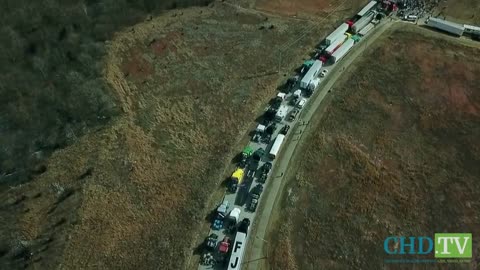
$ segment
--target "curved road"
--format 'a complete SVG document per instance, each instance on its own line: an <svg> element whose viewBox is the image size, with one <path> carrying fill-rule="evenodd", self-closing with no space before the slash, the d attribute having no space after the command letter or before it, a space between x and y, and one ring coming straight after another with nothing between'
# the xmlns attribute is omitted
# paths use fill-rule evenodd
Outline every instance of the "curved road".
<svg viewBox="0 0 480 270"><path fill-rule="evenodd" d="M337 63L329 73L324 83L320 84L319 88L314 94L311 100L301 113L297 124L292 130L292 135L284 146L281 154L276 162L275 167L267 188L262 197L260 206L258 210L262 212L257 214L249 239L244 264L242 268L250 270L259 269L263 266L268 255L265 246L268 246L268 242L264 239L267 234L270 221L274 208L281 198L283 188L286 183L284 173L287 169L299 142L303 142L304 129L309 127L308 124L326 96L334 84L346 68L350 66L355 59L372 43L389 28L396 22L389 19L391 18L386 18L378 25L353 48L351 52Z"/></svg>

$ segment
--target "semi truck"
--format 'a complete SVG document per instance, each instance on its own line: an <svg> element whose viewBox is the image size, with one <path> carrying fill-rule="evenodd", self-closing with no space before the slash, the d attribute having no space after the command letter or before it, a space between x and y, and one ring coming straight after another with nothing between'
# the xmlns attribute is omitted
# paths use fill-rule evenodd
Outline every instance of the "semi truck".
<svg viewBox="0 0 480 270"><path fill-rule="evenodd" d="M330 57L331 61L334 63L338 62L342 57L346 55L353 46L354 45L354 41L353 39L349 39Z"/></svg>
<svg viewBox="0 0 480 270"><path fill-rule="evenodd" d="M312 80L316 78L322 67L322 62L319 60L315 60L314 64L312 66L302 79L300 83L300 87L304 89L307 89L308 86Z"/></svg>
<svg viewBox="0 0 480 270"><path fill-rule="evenodd" d="M263 191L263 187L261 184L257 184L252 190L250 196L251 196L250 203L248 207L248 208L251 212L255 212L256 209L260 198L260 196Z"/></svg>
<svg viewBox="0 0 480 270"><path fill-rule="evenodd" d="M370 1L361 11L356 14L359 16L363 16L368 12L374 8L377 4L377 1Z"/></svg>
<svg viewBox="0 0 480 270"><path fill-rule="evenodd" d="M240 270L243 259L245 249L246 245L247 236L246 233L241 232L237 232L236 234L234 243L232 247L232 252L228 265L228 270Z"/></svg>
<svg viewBox="0 0 480 270"><path fill-rule="evenodd" d="M278 134L273 144L271 149L270 150L269 155L271 159L275 159L279 152L281 146L285 138L285 135L281 134Z"/></svg>
<svg viewBox="0 0 480 270"><path fill-rule="evenodd" d="M355 33L359 32L360 30L366 26L372 21L376 14L377 13L373 11L369 11L366 15L353 24L351 28L352 32Z"/></svg>
<svg viewBox="0 0 480 270"><path fill-rule="evenodd" d="M342 24L330 34L329 34L325 40L325 44L328 46L334 42L336 40L344 35L344 33L348 31L349 27L350 26L346 23L344 23Z"/></svg>
<svg viewBox="0 0 480 270"><path fill-rule="evenodd" d="M238 187L242 182L244 177L244 169L240 168L236 168L238 169L232 174L230 181L230 187L229 185L230 192L234 193L235 192L237 191Z"/></svg>
<svg viewBox="0 0 480 270"><path fill-rule="evenodd" d="M217 209L215 219L213 222L213 229L218 230L222 229L224 225L224 220L228 211L229 205L229 201L228 201L225 196L221 204Z"/></svg>
<svg viewBox="0 0 480 270"><path fill-rule="evenodd" d="M342 43L346 40L347 37L344 33L344 35L338 38L329 45L325 50L325 52L329 55L331 55L334 51L340 47Z"/></svg>
<svg viewBox="0 0 480 270"><path fill-rule="evenodd" d="M288 106L282 104L276 113L275 117L275 121L280 122L284 119L288 112Z"/></svg>
<svg viewBox="0 0 480 270"><path fill-rule="evenodd" d="M465 26L448 21L437 18L429 18L426 24L430 27L436 28L443 31L450 33L457 36L462 36L464 31L465 31Z"/></svg>

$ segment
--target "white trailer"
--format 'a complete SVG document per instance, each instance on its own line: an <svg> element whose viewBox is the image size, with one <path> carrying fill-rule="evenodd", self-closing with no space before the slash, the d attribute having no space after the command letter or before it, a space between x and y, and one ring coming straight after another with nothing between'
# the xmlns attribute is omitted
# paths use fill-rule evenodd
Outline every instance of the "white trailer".
<svg viewBox="0 0 480 270"><path fill-rule="evenodd" d="M480 33L480 27L471 25L464 24L466 25L464 25L465 33L474 34L475 34L479 35Z"/></svg>
<svg viewBox="0 0 480 270"><path fill-rule="evenodd" d="M376 14L375 12L371 11L365 15L352 25L352 28L351 28L354 33L356 33L366 26L372 21Z"/></svg>
<svg viewBox="0 0 480 270"><path fill-rule="evenodd" d="M278 110L275 116L275 121L280 122L285 118L288 112L288 106L286 105L281 105Z"/></svg>
<svg viewBox="0 0 480 270"><path fill-rule="evenodd" d="M359 31L358 33L360 36L364 36L371 30L376 26L372 23L369 23L369 24Z"/></svg>
<svg viewBox="0 0 480 270"><path fill-rule="evenodd" d="M317 77L318 74L322 67L322 62L318 60L315 60L314 64L312 66L302 79L300 83L300 87L304 89L307 89L308 86L313 79Z"/></svg>
<svg viewBox="0 0 480 270"><path fill-rule="evenodd" d="M334 63L338 62L342 57L346 55L353 46L354 44L354 40L352 39L348 39L343 45L332 54L331 58L333 62Z"/></svg>
<svg viewBox="0 0 480 270"><path fill-rule="evenodd" d="M328 46L334 41L339 38L343 36L348 30L349 29L349 25L347 23L343 23L335 30L330 34L329 34L325 40L325 44Z"/></svg>
<svg viewBox="0 0 480 270"><path fill-rule="evenodd" d="M463 33L465 29L464 25L462 25L448 21L436 18L429 18L427 24L428 26L439 29L446 32L459 36L463 35Z"/></svg>
<svg viewBox="0 0 480 270"><path fill-rule="evenodd" d="M271 149L270 150L269 154L271 159L275 159L285 138L285 135L281 134L278 134L273 144Z"/></svg>
<svg viewBox="0 0 480 270"><path fill-rule="evenodd" d="M344 34L343 36L338 38L331 43L324 51L330 55L343 43L348 36L347 36Z"/></svg>
<svg viewBox="0 0 480 270"><path fill-rule="evenodd" d="M235 241L232 248L232 252L228 266L228 270L240 270L246 245L246 242L247 238L245 233L241 232L237 232L236 234Z"/></svg>
<svg viewBox="0 0 480 270"><path fill-rule="evenodd" d="M357 13L357 15L362 16L363 16L374 7L376 6L377 2L378 1L370 1L361 11Z"/></svg>

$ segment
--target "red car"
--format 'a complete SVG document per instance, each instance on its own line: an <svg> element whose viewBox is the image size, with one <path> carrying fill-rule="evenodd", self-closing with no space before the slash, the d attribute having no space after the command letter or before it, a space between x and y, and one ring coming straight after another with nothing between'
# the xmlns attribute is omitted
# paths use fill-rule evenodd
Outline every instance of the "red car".
<svg viewBox="0 0 480 270"><path fill-rule="evenodd" d="M220 253L224 254L228 253L230 245L231 245L231 241L229 237L225 236L222 242L220 243L219 248Z"/></svg>

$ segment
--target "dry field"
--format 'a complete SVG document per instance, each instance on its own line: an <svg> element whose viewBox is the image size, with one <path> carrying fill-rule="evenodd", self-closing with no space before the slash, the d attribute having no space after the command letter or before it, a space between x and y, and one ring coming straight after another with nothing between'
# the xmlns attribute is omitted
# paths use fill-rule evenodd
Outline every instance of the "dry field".
<svg viewBox="0 0 480 270"><path fill-rule="evenodd" d="M291 168L298 168L287 175L290 181L282 203L279 221L271 227L276 229L270 236L274 250L270 249L272 269L414 269L478 269L480 257L480 165L480 49L453 43L451 38L414 27L392 28L350 68L341 82L337 84L323 116L312 123L305 143L297 152ZM470 264L428 265L384 265L384 259L389 259L383 249L383 240L389 236L432 236L436 232L472 232L474 236L474 258Z"/></svg>
<svg viewBox="0 0 480 270"><path fill-rule="evenodd" d="M444 1L440 1L440 2L434 15L440 14L440 16L446 16L446 20L451 20L455 22L462 23L466 23L475 25L480 26L480 1L476 0L448 0Z"/></svg>
<svg viewBox="0 0 480 270"><path fill-rule="evenodd" d="M122 115L105 127L81 137L74 137L75 144L54 153L46 164L48 170L30 183L0 195L1 200L0 209L2 214L16 213L13 217L0 216L0 223L4 228L16 226L18 234L7 237L17 241L0 241L0 257L13 255L10 269L29 267L39 269L84 269L192 269L198 258L191 259L192 252L202 240L208 226L205 218L216 202L212 196L231 169L227 167L236 152L243 146L241 140L284 78L282 74L276 74L278 59L276 52L283 44L297 39L300 31L312 24L308 22L263 16L257 12L237 11L228 5L216 3L208 7L172 11L126 29L107 42L108 54L104 63L104 77L114 93ZM295 63L300 64L308 51L319 41L320 35L310 35L282 54L285 70L293 70ZM327 32L325 25L333 22L327 21L323 24L316 24L312 31ZM343 19L334 14L332 20ZM17 221L13 224L6 222L13 219Z"/></svg>
<svg viewBox="0 0 480 270"><path fill-rule="evenodd" d="M340 0L300 0L296 1L284 0L255 0L255 8L268 12L289 16L308 16L315 15L321 18L322 17L326 16L334 10L341 11L348 11L350 15L355 14L356 11L360 10L362 6L369 2L365 0L354 0L350 1Z"/></svg>

